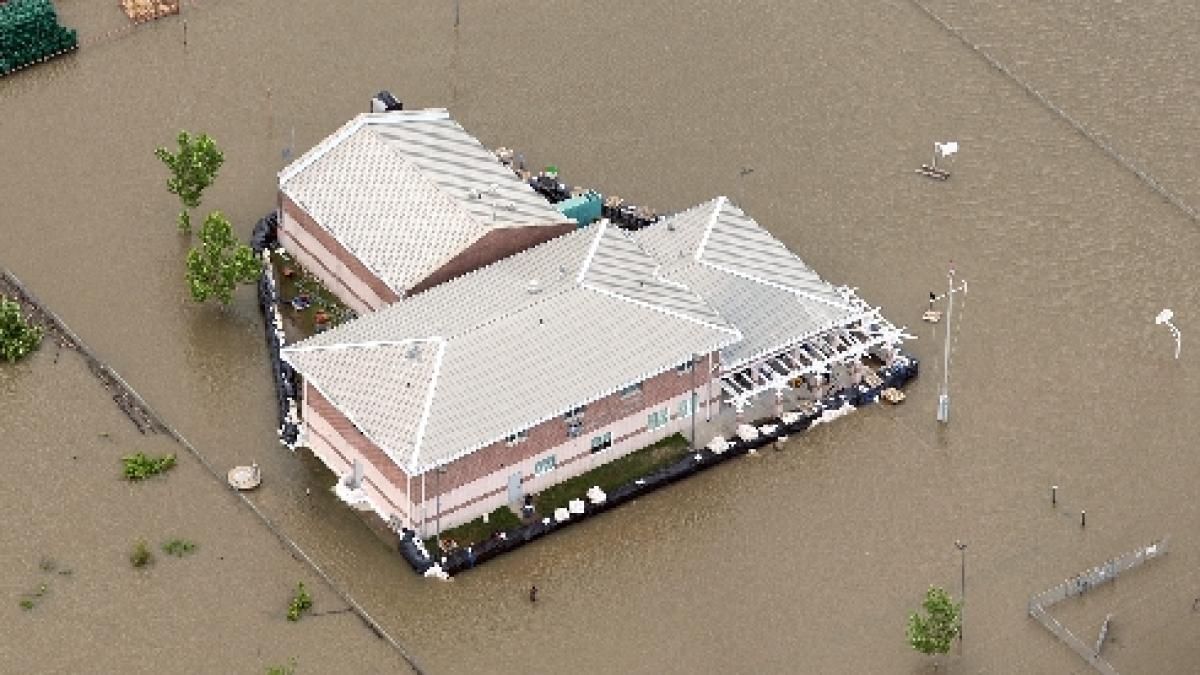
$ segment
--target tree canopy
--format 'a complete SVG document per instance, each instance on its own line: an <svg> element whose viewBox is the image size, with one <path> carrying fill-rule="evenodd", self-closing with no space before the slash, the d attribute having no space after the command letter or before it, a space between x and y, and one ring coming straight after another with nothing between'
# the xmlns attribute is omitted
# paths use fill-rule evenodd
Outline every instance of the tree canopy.
<svg viewBox="0 0 1200 675"><path fill-rule="evenodd" d="M950 596L944 589L931 586L922 604L927 616L922 616L914 612L909 617L907 631L908 642L916 650L929 656L948 653L954 639L961 631L961 603L954 603Z"/></svg>
<svg viewBox="0 0 1200 675"><path fill-rule="evenodd" d="M19 304L0 295L0 353L9 363L14 362L21 358L38 346L42 337L42 329L32 325L23 317Z"/></svg>
<svg viewBox="0 0 1200 675"><path fill-rule="evenodd" d="M224 305L230 302L238 284L255 282L261 271L262 263L249 246L240 243L234 236L231 224L221 213L213 211L206 219L199 232L200 246L190 249L187 258L187 279L190 292L194 300L202 302L214 297Z"/></svg>
<svg viewBox="0 0 1200 675"><path fill-rule="evenodd" d="M214 181L220 168L224 162L224 155L211 137L202 133L194 137L186 131L180 131L177 137L178 151L173 154L164 147L156 147L155 154L167 167L171 173L167 182L168 190L179 197L184 207L179 216L179 228L186 233L191 232L189 209L198 207L203 193Z"/></svg>

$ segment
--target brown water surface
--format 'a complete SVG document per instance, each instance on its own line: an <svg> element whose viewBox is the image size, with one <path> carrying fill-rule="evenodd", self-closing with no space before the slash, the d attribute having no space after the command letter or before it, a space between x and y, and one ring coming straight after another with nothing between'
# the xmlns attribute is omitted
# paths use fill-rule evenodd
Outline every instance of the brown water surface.
<svg viewBox="0 0 1200 675"><path fill-rule="evenodd" d="M1072 627L1090 641L1104 613L1115 613L1120 646L1106 653L1121 672L1194 672L1200 660L1190 603L1200 592L1195 442L1200 420L1186 414L1200 399L1195 350L1199 234L1195 223L908 2L566 3L465 1L456 33L451 2L207 1L187 5L185 12L0 82L0 263L12 269L173 424L222 467L258 459L269 479L255 499L434 672L929 672L932 663L904 643L903 622L930 583L959 592L958 538L968 543L965 642L947 659L953 672L1088 672L1083 662L1025 615L1028 597L1074 573L1165 534L1173 534L1171 555L1120 581L1120 592L1094 598ZM445 106L486 144L521 148L533 163L556 163L566 177L662 209L681 209L723 192L731 196L831 282L850 284L921 337L911 347L927 366L903 407L870 409L793 441L786 450L732 463L439 585L417 578L326 491L333 478L309 457L279 447L257 311L247 289L227 311L190 304L181 277L185 240L173 230L175 204L151 151L182 127L209 132L226 150L227 162L204 207L225 210L243 234L271 207L283 148L303 150L343 123L384 87L412 106ZM943 0L929 5L1194 206L1200 199L1196 151L1196 9L1185 2L966 3ZM927 291L943 287L948 259L970 283L954 355L952 422L942 429L933 421L942 328L919 323ZM63 0L61 14L86 40L122 24L101 3ZM915 176L936 139L962 143L945 184ZM44 442L45 432L5 414L0 429L7 450ZM1151 320L1166 305L1186 337L1181 361L1171 360L1171 337ZM58 636L78 652L97 648L73 634ZM198 630L217 641L231 629L216 622ZM112 594L113 611L132 611L132 599ZM1060 484L1060 507L1049 506L1049 485ZM524 596L534 581L542 591L535 607ZM5 587L25 583L10 566Z"/></svg>

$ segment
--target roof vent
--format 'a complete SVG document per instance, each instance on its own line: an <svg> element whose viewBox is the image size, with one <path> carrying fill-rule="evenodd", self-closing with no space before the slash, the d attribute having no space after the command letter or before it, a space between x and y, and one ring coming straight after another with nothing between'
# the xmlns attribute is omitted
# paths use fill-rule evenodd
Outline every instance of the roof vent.
<svg viewBox="0 0 1200 675"><path fill-rule="evenodd" d="M527 287L527 291L531 294L535 294L539 293L542 289L541 285L538 279L533 279L528 282Z"/></svg>
<svg viewBox="0 0 1200 675"><path fill-rule="evenodd" d="M409 348L406 353L406 357L410 359L415 359L420 356L421 351L420 344L414 342Z"/></svg>
<svg viewBox="0 0 1200 675"><path fill-rule="evenodd" d="M674 221L669 221L666 226L666 230L674 232L676 229Z"/></svg>

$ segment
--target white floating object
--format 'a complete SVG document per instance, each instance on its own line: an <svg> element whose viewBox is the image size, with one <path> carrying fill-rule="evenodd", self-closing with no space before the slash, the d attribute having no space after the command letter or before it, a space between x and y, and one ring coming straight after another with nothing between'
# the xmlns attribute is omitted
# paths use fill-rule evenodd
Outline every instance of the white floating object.
<svg viewBox="0 0 1200 675"><path fill-rule="evenodd" d="M602 504L606 499L606 495L602 489L598 486L594 486L588 490L586 494L587 498L594 504Z"/></svg>
<svg viewBox="0 0 1200 675"><path fill-rule="evenodd" d="M261 483L261 471L256 463L249 466L237 466L230 470L227 477L230 486L242 491L256 489Z"/></svg>
<svg viewBox="0 0 1200 675"><path fill-rule="evenodd" d="M1172 310L1165 308L1154 318L1157 325L1166 325L1171 331L1176 340L1175 359L1179 358L1181 343L1181 333L1178 328L1171 323L1174 315Z"/></svg>
<svg viewBox="0 0 1200 675"><path fill-rule="evenodd" d="M551 519L548 517L544 517L541 521L543 525L548 525L551 523Z"/></svg>
<svg viewBox="0 0 1200 675"><path fill-rule="evenodd" d="M693 459L698 462L702 460L702 455L698 453L694 455Z"/></svg>
<svg viewBox="0 0 1200 675"><path fill-rule="evenodd" d="M784 412L781 416L781 421L786 425L790 425L796 423L801 417L800 413L792 412Z"/></svg>
<svg viewBox="0 0 1200 675"><path fill-rule="evenodd" d="M560 523L567 521L570 517L570 512L565 508L560 507L555 509L554 516L554 520Z"/></svg>
<svg viewBox="0 0 1200 675"><path fill-rule="evenodd" d="M759 434L757 429L751 425L743 424L738 426L736 433L742 440L751 441L756 440Z"/></svg>
<svg viewBox="0 0 1200 675"><path fill-rule="evenodd" d="M720 454L724 452L728 447L728 442L721 436L716 436L711 439L707 446L711 450L715 453Z"/></svg>
<svg viewBox="0 0 1200 675"><path fill-rule="evenodd" d="M769 435L773 433L778 429L778 425L770 424L759 427L760 432L765 435Z"/></svg>
<svg viewBox="0 0 1200 675"><path fill-rule="evenodd" d="M1160 325L1169 323L1173 318L1173 312L1170 308L1165 308L1155 317L1155 323Z"/></svg>
<svg viewBox="0 0 1200 675"><path fill-rule="evenodd" d="M957 141L951 141L947 142L936 142L935 145L939 154L943 157L947 157L953 155L958 151L959 147Z"/></svg>
<svg viewBox="0 0 1200 675"><path fill-rule="evenodd" d="M569 514L583 514L585 510L585 502L579 499L569 500L568 507Z"/></svg>
<svg viewBox="0 0 1200 675"><path fill-rule="evenodd" d="M449 575L441 568L440 564L435 563L435 564L426 570L424 576L428 578L437 578L443 580L449 580Z"/></svg>

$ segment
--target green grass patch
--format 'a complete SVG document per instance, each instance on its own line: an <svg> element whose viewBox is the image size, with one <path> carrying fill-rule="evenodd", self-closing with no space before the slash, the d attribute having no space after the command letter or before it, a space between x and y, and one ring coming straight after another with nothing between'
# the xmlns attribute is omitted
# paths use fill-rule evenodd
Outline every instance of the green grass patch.
<svg viewBox="0 0 1200 675"><path fill-rule="evenodd" d="M266 675L294 675L296 664L294 657L287 664L283 665L268 666L266 669Z"/></svg>
<svg viewBox="0 0 1200 675"><path fill-rule="evenodd" d="M153 555L144 540L139 540L134 546L130 554L130 561L133 567L138 568L146 567L154 561Z"/></svg>
<svg viewBox="0 0 1200 675"><path fill-rule="evenodd" d="M299 581L296 592L291 602L286 616L288 620L294 622L299 620L303 614L310 611L313 605L312 599L305 588L302 582Z"/></svg>
<svg viewBox="0 0 1200 675"><path fill-rule="evenodd" d="M162 545L162 549L166 554L175 556L181 558L193 552L197 549L197 545L193 542L182 539L173 539Z"/></svg>
<svg viewBox="0 0 1200 675"><path fill-rule="evenodd" d="M497 532L512 529L522 524L519 518L506 504L488 514L488 522L485 523L482 516L462 525L442 531L441 538L445 541L453 541L463 548L487 539ZM436 558L440 557L441 551L434 536L425 540L426 549L432 557Z"/></svg>
<svg viewBox="0 0 1200 675"><path fill-rule="evenodd" d="M675 434L646 447L548 488L535 495L535 505L539 514L550 517L557 508L566 508L571 499L586 499L586 492L593 486L599 486L606 494L640 477L673 463L688 453L688 441L680 434Z"/></svg>
<svg viewBox="0 0 1200 675"><path fill-rule="evenodd" d="M140 452L122 458L124 473L125 477L130 480L142 480L164 472L175 466L176 459L174 454L168 454L158 457L152 457Z"/></svg>
<svg viewBox="0 0 1200 675"><path fill-rule="evenodd" d="M350 320L354 315L353 311L345 305L315 276L288 255L273 252L271 258L280 298L285 303L282 309L282 314L288 318L303 337L308 337L316 333L315 320L318 311L324 311L329 318L327 325L330 328ZM290 305L291 298L304 293L309 296L310 306L303 310L296 310ZM284 269L290 269L293 273L289 276L284 275Z"/></svg>

